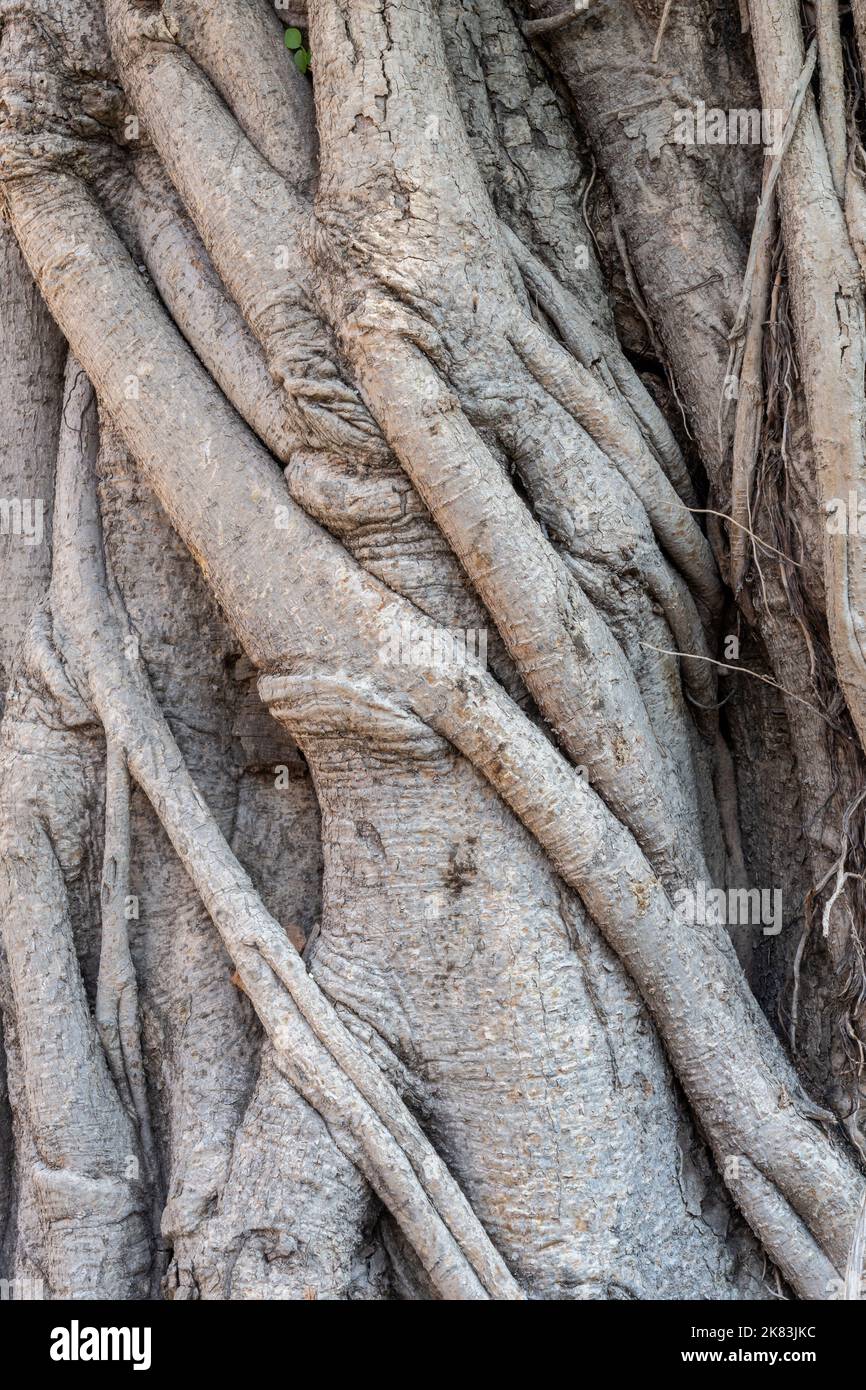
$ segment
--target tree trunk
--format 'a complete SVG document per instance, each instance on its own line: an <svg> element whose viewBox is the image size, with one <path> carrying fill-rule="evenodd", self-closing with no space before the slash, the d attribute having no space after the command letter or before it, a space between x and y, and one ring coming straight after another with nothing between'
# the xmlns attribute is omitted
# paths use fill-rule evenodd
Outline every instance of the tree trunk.
<svg viewBox="0 0 866 1390"><path fill-rule="evenodd" d="M7 604L0 656L0 1279L39 1280L50 1299L827 1299L857 1296L866 994L864 570L858 516L864 449L863 15L819 4L814 36L791 0L687 6L640 0L585 6L484 0L311 0L307 6L224 0L23 0L2 13L1 567Z"/></svg>

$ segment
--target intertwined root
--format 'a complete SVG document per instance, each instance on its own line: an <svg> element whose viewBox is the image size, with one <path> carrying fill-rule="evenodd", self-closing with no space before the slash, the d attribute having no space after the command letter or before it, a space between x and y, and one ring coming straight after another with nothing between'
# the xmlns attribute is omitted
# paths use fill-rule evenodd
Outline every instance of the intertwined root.
<svg viewBox="0 0 866 1390"><path fill-rule="evenodd" d="M186 327L246 415L290 454L293 442L368 471L365 523L382 501L381 479L398 459L500 631L514 664L572 763L491 678L464 663L446 673L432 664L408 671L375 664L387 626L406 620L431 628L401 596L406 570L394 565L385 589L293 506L272 466L174 332L75 176L61 175L49 192L37 162L9 190L14 225L51 306L166 509L213 583L254 661L275 673L262 687L287 721L298 714L291 674L306 663L376 673L362 680L372 704L399 724L416 719L464 753L531 831L584 903L639 986L736 1200L796 1290L815 1298L844 1261L859 1200L859 1178L822 1131L742 979L725 932L679 922L666 890L704 875L718 840L697 831L681 775L694 739L678 685L630 662L641 638L623 603L605 599L605 583L635 594L693 659L705 655L705 629L719 605L705 541L670 481L685 482L670 438L615 356L592 369L565 351L579 333L571 307L502 234L477 174L448 88L432 5L356 7L328 0L310 6L314 38L322 57L316 86L323 172L314 222L304 198L248 142L154 12L108 0L118 65L163 160L288 405L292 437L246 391L193 313ZM129 690L114 652L87 672L94 704L156 806L218 927L239 951L242 979L267 1029L281 1034L286 1075L335 1126L348 1154L378 1187L445 1293L515 1297L516 1287L465 1201L364 1050L340 1030L211 825L138 671ZM558 307L564 347L533 323L517 269ZM159 352L143 402L123 392L143 327ZM307 504L339 535L339 506L321 469ZM286 511L286 558L266 565L274 509ZM89 248L73 279L57 246L62 231ZM696 659L684 676L692 698L705 705L713 692ZM657 733L674 717L678 751L667 759ZM287 273L273 258L288 233L296 256ZM519 497L503 464L519 469L528 502ZM183 413L173 411L173 383L183 381ZM240 335L251 364L262 379L253 341ZM123 309L107 334L105 302ZM156 277L167 254L152 240ZM216 75L231 97L231 64ZM348 365L348 381L335 365L336 344ZM220 285L212 278L207 293L216 312Z"/></svg>
<svg viewBox="0 0 866 1390"><path fill-rule="evenodd" d="M522 468L523 483L575 549L575 494L594 463L597 488L604 454L625 485L614 523L640 517L709 616L718 610L718 589L709 552L692 518L665 477L652 437L645 438L631 408L568 356L528 317L504 258L494 252L501 239L441 72L428 59L437 49L433 9L422 4L409 23L374 6L358 14L337 0L317 0L310 11L314 36L332 60L315 92L324 171L316 213L321 227L314 244L315 283L322 305L371 410L495 620L534 699L574 760L589 762L591 778L664 876L671 842L659 828L654 800L643 823L623 781L588 742L578 695L581 678L615 683L614 708L602 706L608 727L618 731L641 705L639 692L619 675L615 653L573 591L545 579L546 554L473 424L496 431L499 443ZM838 1268L850 1230L851 1197L843 1199L834 1236L812 1207L821 1185L784 1146L794 1141L791 1125L782 1119L770 1159L756 1132L754 1118L742 1126L737 1141L758 1169L779 1185L795 1212L800 1209ZM592 440L577 469L550 467L550 451L526 449L527 428L514 428L510 417L537 409L555 429L552 402ZM696 659L707 654L688 591L660 581L659 562L642 559L641 578L657 599L664 594L667 620ZM631 743L624 755L645 773L649 790L664 787L663 763L641 723L637 726L650 756L641 764ZM349 129L344 118L346 88L369 104L386 91L390 97L369 122ZM719 1104L701 1083L688 1090L706 1125L726 1131ZM504 339L545 394L540 401L503 362ZM739 1198L769 1234L760 1183ZM538 595L546 612L528 623L520 607L519 589ZM655 1013L673 1056L686 1028L671 1015L667 1034L659 1009ZM731 979L743 999L741 1022L751 1031L757 1016L732 968ZM790 1073L760 1022L756 1030L777 1055L767 1075ZM713 1088L723 1085L724 1047L716 1036ZM422 186L412 174L423 149L427 176ZM567 424L559 441L567 461L574 445ZM568 665L567 638L579 645L579 662ZM424 141L433 110L439 142ZM617 550L601 524L600 550ZM451 172L456 164L465 172L457 193ZM635 970L634 958L621 938L618 947ZM418 414L406 419L405 403L412 400ZM585 565L597 558L586 553L573 556ZM681 1078L691 1066L683 1053ZM577 620L570 632L566 612Z"/></svg>
<svg viewBox="0 0 866 1390"><path fill-rule="evenodd" d="M686 653L684 684L714 744L715 686L701 611L709 624L720 609L720 589L707 542L665 472L685 473L671 440L632 382L626 399L604 361L588 369L532 321L518 269L553 288L494 216L446 85L417 58L424 44L436 50L435 21L425 7L399 35L380 14L348 18L325 5L310 12L335 63L316 90L324 169L311 248L315 291L372 413L494 620L530 693L569 754L634 834L666 881L700 878L707 853L715 863L719 842L703 844L683 803L683 788L702 780L689 751L692 726L675 683L658 679L659 661L639 645ZM390 104L381 119L346 130L340 94L357 85L360 99L374 102L396 63L411 95ZM559 293L560 316L591 359L597 343L564 292ZM622 653L619 634L637 662L657 721L654 727L635 672ZM502 457L518 470L532 510L524 505L501 466ZM657 731L668 716L676 751L670 760L660 746ZM377 46L384 57L361 68L352 55ZM421 185L409 166L422 158L432 177ZM635 599L631 626L615 591ZM455 162L462 168L459 190L452 176ZM635 406L650 423L645 438Z"/></svg>

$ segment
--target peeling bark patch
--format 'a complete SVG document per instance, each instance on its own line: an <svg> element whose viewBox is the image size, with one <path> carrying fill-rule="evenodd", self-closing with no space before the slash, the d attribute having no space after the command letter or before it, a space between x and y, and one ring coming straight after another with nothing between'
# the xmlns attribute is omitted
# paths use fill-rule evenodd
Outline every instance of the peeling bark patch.
<svg viewBox="0 0 866 1390"><path fill-rule="evenodd" d="M359 838L365 843L372 853L382 858L386 858L386 852L381 836L376 828L369 820L359 820L355 827Z"/></svg>
<svg viewBox="0 0 866 1390"><path fill-rule="evenodd" d="M468 837L464 843L452 848L449 855L448 866L444 875L445 885L453 895L459 896L475 877L478 871L477 855L476 850L477 841L475 837Z"/></svg>

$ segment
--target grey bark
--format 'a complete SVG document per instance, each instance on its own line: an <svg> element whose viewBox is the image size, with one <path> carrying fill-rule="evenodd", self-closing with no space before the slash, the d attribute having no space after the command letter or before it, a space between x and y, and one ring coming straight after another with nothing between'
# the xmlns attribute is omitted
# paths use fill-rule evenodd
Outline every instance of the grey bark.
<svg viewBox="0 0 866 1390"><path fill-rule="evenodd" d="M737 7L672 7L659 63L646 63L656 31L656 12L622 0L585 15L539 48L565 82L615 202L627 253L675 380L712 487L706 505L742 521L731 500L730 431L743 421L750 385L742 389L737 412L724 408L731 330L735 325L754 214L761 155L754 145L683 144L674 139L676 117L697 107L752 111L761 106L756 72L749 61L750 42L732 40ZM780 843L771 860L787 900L801 902L828 873L840 853L840 829L863 779L859 742L832 728L841 707L827 628L823 555L830 549L838 600L844 541L827 536L802 384L787 370L792 361L784 255L776 257L765 351L766 376L759 456L758 532L797 565L754 547L747 585L737 595L751 631L742 664L773 676L783 691L810 692L812 709L785 698L784 734L767 745L766 777L759 782L752 775L754 743L745 730L756 721L769 729L780 721L765 692L730 685L726 691L740 791L744 851L751 880L766 879L767 847L759 827L776 817L764 788L786 784L790 757L796 761L796 802L789 811L804 828L809 870L803 881L801 846L789 855ZM848 930L850 915L842 909L825 941L806 924L800 938L805 947L799 978L801 1057L829 1104L847 1118L861 1107L856 1063L849 1067L840 1037L854 1038L862 1025L847 1005L839 1008L842 980L858 974L859 947ZM775 983L793 971L793 954L782 941L760 951L749 971L766 1009L789 1025L792 994ZM785 113L800 69L800 58L791 51L785 79L763 105L772 113ZM707 525L723 574L728 570L728 546L718 519L710 516ZM799 207L822 203L822 175ZM613 48L627 59L611 72L602 56ZM845 213L857 205L859 182L854 175ZM728 633L742 631L742 620L727 618ZM835 641L844 643L844 603ZM851 253L838 239L840 265ZM847 880L844 892L857 894L857 881ZM863 914L859 902L850 908L855 921ZM851 412L836 410L839 422Z"/></svg>
<svg viewBox="0 0 866 1390"><path fill-rule="evenodd" d="M800 1297L831 1297L848 1261L862 1193L857 1161L807 1091L747 987L723 926L686 926L673 910L677 889L705 882L739 887L759 855L803 895L833 860L832 817L813 827L832 775L828 747L810 781L820 715L803 715L787 697L788 736L776 737L773 694L718 721L714 655L726 599L695 503L713 506L728 468L708 411L727 354L681 283L690 248L731 267L717 295L719 324L737 295L755 194L755 160L730 188L716 155L672 159L644 115L606 123L588 113L599 69L573 56L571 25L534 35L554 48L624 224L638 275L717 495L703 500L667 416L617 342L608 271L583 220L592 175L567 99L499 2L308 7L316 92L293 69L267 5L80 0L62 42L89 64L52 66L50 7L21 7L3 35L6 72L35 34L35 63L54 75L41 107L21 96L3 134L6 200L29 267L82 368L69 367L69 416L57 462L67 501L49 608L32 620L3 733L9 974L3 994L16 1181L7 1190L17 1269L46 1268L51 1293L94 1287L178 1298L541 1298L762 1296L760 1246ZM93 1133L50 1146L49 1068L30 962L67 954L61 1013L95 1108ZM33 711L57 735L52 755L79 769L72 792L44 811L61 873L40 890L53 912L32 938L14 906L42 848L30 829L40 798L27 793L12 758L32 735ZM727 104L755 90L748 53L735 43L710 58L698 29L673 15L662 38ZM693 209L665 247L641 248L645 178L679 190L669 207ZM444 665L433 655L442 629L489 629L490 672L459 657ZM809 1072L847 1115L846 1080L823 1037L810 1041ZM67 1170L90 1236L77 1240L41 1174ZM786 615L780 602L758 618L778 678L785 673ZM784 996L788 945L762 966L765 1001ZM831 788L834 810L851 802L858 754ZM859 923L829 939L832 966L857 947ZM810 972L808 988L839 995L832 968ZM633 160L628 120L637 119L650 163ZM641 9L625 29L637 55L648 24ZM774 794L751 782L757 744ZM132 1181L121 1173L123 1144L142 1159ZM100 404L98 459L85 371ZM782 805L770 842L754 818ZM838 93L824 105L838 154ZM821 576L804 575L811 602L823 605ZM853 710L857 671L838 670ZM415 642L411 661L391 643L400 632ZM619 6L576 25L616 23Z"/></svg>

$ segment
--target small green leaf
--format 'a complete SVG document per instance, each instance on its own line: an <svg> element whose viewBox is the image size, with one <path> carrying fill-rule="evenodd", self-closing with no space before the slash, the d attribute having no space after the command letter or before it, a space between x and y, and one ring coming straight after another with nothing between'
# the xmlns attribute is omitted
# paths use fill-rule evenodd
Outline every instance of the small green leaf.
<svg viewBox="0 0 866 1390"><path fill-rule="evenodd" d="M304 48L300 48L294 55L295 64L301 74L305 74L310 66L310 53Z"/></svg>
<svg viewBox="0 0 866 1390"><path fill-rule="evenodd" d="M302 44L302 34L299 29L293 27L286 29L284 36L285 45L290 51L299 50Z"/></svg>

